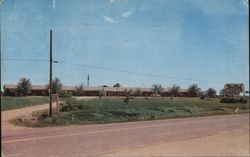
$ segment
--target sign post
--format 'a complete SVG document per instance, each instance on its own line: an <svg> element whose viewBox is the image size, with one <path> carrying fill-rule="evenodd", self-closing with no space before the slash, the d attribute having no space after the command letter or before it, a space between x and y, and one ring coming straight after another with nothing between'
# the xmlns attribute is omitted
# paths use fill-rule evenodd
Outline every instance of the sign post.
<svg viewBox="0 0 250 157"><path fill-rule="evenodd" d="M58 114L59 110L59 99L58 94L53 94L52 97L53 101L56 102L56 111Z"/></svg>

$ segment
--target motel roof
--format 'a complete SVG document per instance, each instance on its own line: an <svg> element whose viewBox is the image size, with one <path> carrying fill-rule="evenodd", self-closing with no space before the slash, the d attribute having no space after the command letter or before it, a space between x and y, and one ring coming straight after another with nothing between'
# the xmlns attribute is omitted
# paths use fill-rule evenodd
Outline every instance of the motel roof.
<svg viewBox="0 0 250 157"><path fill-rule="evenodd" d="M31 90L47 90L47 88L48 90L47 85L32 85L31 88ZM4 88L7 89L16 89L17 87L17 85L15 84L8 84L4 85Z"/></svg>
<svg viewBox="0 0 250 157"><path fill-rule="evenodd" d="M151 92L152 90L151 88L133 87L104 87L98 86L100 87L83 87L83 90L88 91L97 91L101 90L115 92L123 92L125 90L130 90L135 91L140 90L142 92ZM46 90L48 89L47 85L32 85L31 88L31 90ZM69 91L74 91L76 90L76 86L62 86L62 90ZM13 89L17 88L17 85L15 84L7 84L3 86L5 87L3 88L8 89ZM168 87L163 89L163 92L170 92L171 90L172 89ZM187 92L187 89L179 89L179 92Z"/></svg>

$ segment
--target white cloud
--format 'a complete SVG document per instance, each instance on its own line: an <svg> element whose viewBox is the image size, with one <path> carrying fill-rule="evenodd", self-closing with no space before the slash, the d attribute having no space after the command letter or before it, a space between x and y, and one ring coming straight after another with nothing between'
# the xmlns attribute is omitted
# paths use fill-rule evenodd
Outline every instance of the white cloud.
<svg viewBox="0 0 250 157"><path fill-rule="evenodd" d="M115 2L115 0L109 0L109 4L111 4Z"/></svg>
<svg viewBox="0 0 250 157"><path fill-rule="evenodd" d="M117 2L121 1L123 0L109 0L109 5L111 5ZM128 2L128 0L125 1Z"/></svg>
<svg viewBox="0 0 250 157"><path fill-rule="evenodd" d="M55 8L56 6L56 0L52 0L52 7Z"/></svg>
<svg viewBox="0 0 250 157"><path fill-rule="evenodd" d="M117 23L118 21L111 17L104 15L103 17L106 22L113 23Z"/></svg>
<svg viewBox="0 0 250 157"><path fill-rule="evenodd" d="M242 0L243 3L248 9L249 5L249 1L247 0Z"/></svg>
<svg viewBox="0 0 250 157"><path fill-rule="evenodd" d="M109 5L111 5L116 2L121 1L119 0L109 0Z"/></svg>
<svg viewBox="0 0 250 157"><path fill-rule="evenodd" d="M122 15L123 18L126 18L132 15L132 12L130 11L126 12L125 11Z"/></svg>

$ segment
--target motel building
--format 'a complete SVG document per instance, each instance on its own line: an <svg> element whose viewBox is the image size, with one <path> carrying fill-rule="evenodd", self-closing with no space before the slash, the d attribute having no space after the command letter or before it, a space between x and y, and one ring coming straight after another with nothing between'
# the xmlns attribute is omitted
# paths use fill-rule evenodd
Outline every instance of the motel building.
<svg viewBox="0 0 250 157"><path fill-rule="evenodd" d="M78 93L77 95L76 87L74 86L62 86L61 91L65 91L70 92L75 96L99 96L99 91L104 91L104 95L107 96L125 96L126 92L130 90L131 95L138 96L148 97L153 96L153 92L151 88L131 87L101 87L103 86L97 87L84 87L83 90L80 95ZM29 96L44 96L49 95L48 85L32 85L30 91ZM9 96L16 96L18 95L16 91L17 87L17 85L13 84L7 84L3 86L4 91L4 95ZM170 97L171 95L171 88L164 88L162 92L162 96L166 97ZM188 95L187 89L180 89L178 93L178 96L183 97L187 97Z"/></svg>

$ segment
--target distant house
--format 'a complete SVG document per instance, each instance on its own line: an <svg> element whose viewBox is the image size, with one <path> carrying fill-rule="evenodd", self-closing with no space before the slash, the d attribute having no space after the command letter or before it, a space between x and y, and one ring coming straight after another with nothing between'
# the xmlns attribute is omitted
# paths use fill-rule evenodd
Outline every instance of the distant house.
<svg viewBox="0 0 250 157"><path fill-rule="evenodd" d="M80 95L83 96L98 96L100 91L104 91L106 96L125 96L126 92L126 91L130 91L131 94L135 96L136 96L139 89L140 93L139 96L147 97L151 96L153 93L151 88L130 87L84 87L83 90L83 94ZM49 95L49 93L47 85L32 85L31 88L30 95L33 96L42 96ZM15 96L15 92L17 88L17 85L11 84L7 84L5 85L4 86L4 95L9 96ZM72 92L73 95L76 95L76 90L75 86L62 86L61 90L63 91L67 91ZM171 96L171 89L169 88L164 88L162 92L162 96L167 97ZM180 89L178 93L179 96L184 97L188 96L188 94L187 89Z"/></svg>
<svg viewBox="0 0 250 157"><path fill-rule="evenodd" d="M46 85L33 85L31 86L30 95L34 96L38 95L42 96L44 95L48 95L48 89ZM17 94L17 85L13 84L8 84L3 86L4 91L4 95L9 96L16 96Z"/></svg>
<svg viewBox="0 0 250 157"><path fill-rule="evenodd" d="M34 95L48 95L48 87L45 85L32 85L31 88L31 94Z"/></svg>
<svg viewBox="0 0 250 157"><path fill-rule="evenodd" d="M8 85L4 85L3 88L4 90L3 95L8 96L17 96L17 85L9 84Z"/></svg>
<svg viewBox="0 0 250 157"><path fill-rule="evenodd" d="M83 93L85 94L82 96L98 96L99 95L99 91L103 89L105 87L84 87L83 91L85 91Z"/></svg>
<svg viewBox="0 0 250 157"><path fill-rule="evenodd" d="M179 89L178 96L181 97L189 97L189 93L187 89Z"/></svg>

